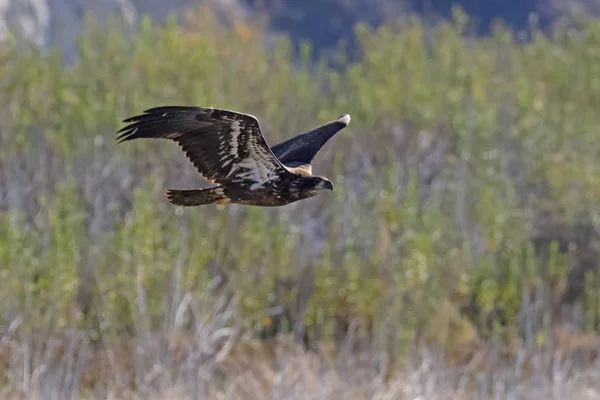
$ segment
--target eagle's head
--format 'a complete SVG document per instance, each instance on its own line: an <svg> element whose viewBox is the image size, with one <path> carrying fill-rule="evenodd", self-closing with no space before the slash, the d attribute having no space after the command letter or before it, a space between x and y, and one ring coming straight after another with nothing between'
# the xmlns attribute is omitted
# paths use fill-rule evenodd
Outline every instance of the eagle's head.
<svg viewBox="0 0 600 400"><path fill-rule="evenodd" d="M319 190L323 189L327 189L328 190L333 191L334 186L332 182L328 179L324 177L316 177L317 179L315 185L315 189Z"/></svg>
<svg viewBox="0 0 600 400"><path fill-rule="evenodd" d="M328 190L333 190L333 183L328 179L322 176L312 176L303 178L303 189L308 192L312 195L316 195L319 190L327 189Z"/></svg>

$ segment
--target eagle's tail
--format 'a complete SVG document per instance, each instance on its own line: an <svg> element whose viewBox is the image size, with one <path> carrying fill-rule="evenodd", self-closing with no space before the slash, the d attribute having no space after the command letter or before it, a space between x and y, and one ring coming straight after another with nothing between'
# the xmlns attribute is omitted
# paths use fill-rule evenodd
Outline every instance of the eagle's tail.
<svg viewBox="0 0 600 400"><path fill-rule="evenodd" d="M224 187L213 187L213 188L193 190L167 190L166 193L167 200L172 204L179 206L188 206L186 207L205 205L214 203L221 204L226 204L230 202L230 200L225 194Z"/></svg>

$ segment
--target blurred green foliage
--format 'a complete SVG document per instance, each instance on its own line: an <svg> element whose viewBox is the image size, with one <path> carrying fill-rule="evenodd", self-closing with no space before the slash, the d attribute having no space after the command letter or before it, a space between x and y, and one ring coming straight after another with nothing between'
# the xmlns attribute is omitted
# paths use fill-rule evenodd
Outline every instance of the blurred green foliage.
<svg viewBox="0 0 600 400"><path fill-rule="evenodd" d="M528 43L520 43L501 25L488 38L465 37L466 16L456 12L455 20L429 29L413 17L375 29L357 25L363 58L333 68L324 63L308 64L310 45L303 46L303 59L294 61L287 37L271 37L267 46L262 26L243 23L224 25L202 7L180 27L172 21L155 27L145 18L130 39L113 19L102 26L90 18L75 62L64 67L58 55L23 50L8 42L0 48L0 94L3 104L0 121L0 175L4 197L0 214L0 310L6 318L21 314L32 328L48 317L57 330L75 322L91 332L136 332L164 327L185 293L199 302L218 290L215 278L225 281L244 318L280 304L297 317L305 306L306 329L330 340L336 329L357 317L368 336L384 330L403 342L425 333L447 344L448 328L436 329L438 309L449 305L459 317L457 337L503 334L528 338L523 317L533 323L536 336L556 323L556 305L562 305L569 287L585 279L574 301L583 304L587 316L599 315L594 237L578 239L578 226L597 223L600 194L599 176L600 20L584 20L577 30L558 24L550 37L536 33ZM210 206L182 211L163 202L162 190L178 181L187 160L167 142L138 141L116 146L112 137L121 120L150 107L168 104L191 104L241 110L258 116L271 144L349 112L354 121L324 148L315 169L326 172L337 185L333 195L277 209ZM584 328L595 332L598 321L588 316ZM425 159L435 149L434 163ZM430 168L433 178L423 178ZM307 290L311 298L300 300Z"/></svg>

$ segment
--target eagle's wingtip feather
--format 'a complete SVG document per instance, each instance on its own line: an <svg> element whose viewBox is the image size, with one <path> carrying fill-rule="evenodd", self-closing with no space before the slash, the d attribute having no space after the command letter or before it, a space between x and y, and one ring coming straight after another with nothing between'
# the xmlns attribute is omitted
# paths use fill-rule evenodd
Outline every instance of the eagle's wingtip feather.
<svg viewBox="0 0 600 400"><path fill-rule="evenodd" d="M133 129L132 130L130 126L127 126L116 132L116 137L117 143L121 143L132 139L136 136L134 136L138 129L137 128Z"/></svg>
<svg viewBox="0 0 600 400"><path fill-rule="evenodd" d="M339 121L345 124L346 126L349 125L349 124L351 120L350 114L344 114L339 117L338 116L338 121Z"/></svg>

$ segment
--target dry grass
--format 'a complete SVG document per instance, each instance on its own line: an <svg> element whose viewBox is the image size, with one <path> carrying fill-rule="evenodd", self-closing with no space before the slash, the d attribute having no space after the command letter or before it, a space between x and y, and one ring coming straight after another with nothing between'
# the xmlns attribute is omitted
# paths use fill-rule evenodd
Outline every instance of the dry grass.
<svg viewBox="0 0 600 400"><path fill-rule="evenodd" d="M415 344L408 347L402 362L392 363L384 353L361 350L350 352L324 348L309 351L297 344L288 336L263 341L247 338L222 337L218 339L182 333L174 333L97 346L78 339L77 335L69 335L39 343L5 340L1 346L3 386L0 395L4 399L314 399L533 399L542 397L550 399L593 399L600 395L600 366L596 363L575 366L572 359L564 360L554 352L539 350L531 353L521 349L510 358L500 356L501 352L493 344L483 345L467 364L460 365L436 352Z"/></svg>

